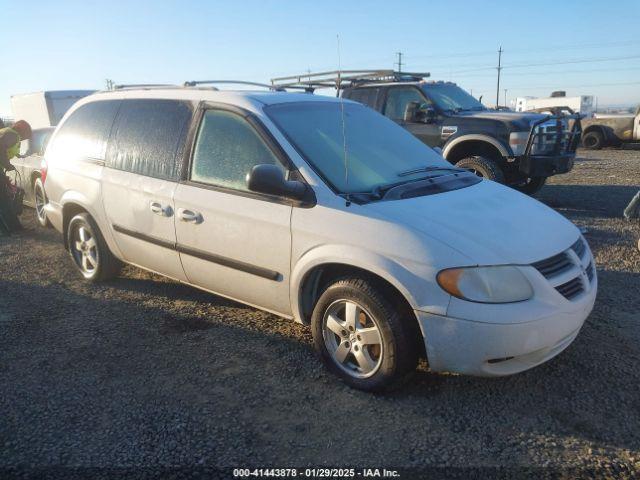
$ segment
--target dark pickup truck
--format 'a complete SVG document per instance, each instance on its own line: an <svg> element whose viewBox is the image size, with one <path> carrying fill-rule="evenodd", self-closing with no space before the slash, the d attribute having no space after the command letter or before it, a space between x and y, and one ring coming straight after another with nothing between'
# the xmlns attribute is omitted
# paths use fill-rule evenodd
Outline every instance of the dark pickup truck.
<svg viewBox="0 0 640 480"><path fill-rule="evenodd" d="M453 164L473 171L478 175L509 185L528 194L536 193L544 184L547 177L568 172L573 168L576 149L580 141L581 127L579 115L550 115L491 110L454 83L425 81L426 74L402 73L383 70L357 73L343 71L304 75L271 80L275 88L303 88L307 91L333 85L341 91L342 97L365 104L402 125L430 147L440 148L444 157Z"/></svg>

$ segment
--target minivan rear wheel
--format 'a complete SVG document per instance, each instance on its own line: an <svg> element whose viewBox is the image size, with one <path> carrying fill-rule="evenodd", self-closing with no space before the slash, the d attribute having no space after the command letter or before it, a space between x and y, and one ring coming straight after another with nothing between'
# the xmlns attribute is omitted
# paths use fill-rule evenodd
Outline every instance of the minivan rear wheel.
<svg viewBox="0 0 640 480"><path fill-rule="evenodd" d="M46 216L45 206L47 202L44 186L40 177L36 177L33 184L34 200L35 207L37 220L40 226L45 227L49 227L51 226Z"/></svg>
<svg viewBox="0 0 640 480"><path fill-rule="evenodd" d="M312 330L315 348L326 367L352 387L367 391L381 391L398 385L415 371L418 359L418 343L422 339L415 337L415 330L410 328L408 318L404 318L398 309L393 308L391 302L375 284L366 278L343 278L330 285L322 294L315 305L312 317Z"/></svg>
<svg viewBox="0 0 640 480"><path fill-rule="evenodd" d="M75 265L85 279L94 282L104 281L117 276L122 266L121 262L111 253L100 231L95 222L88 213L80 213L72 218L68 225L67 236L69 251Z"/></svg>

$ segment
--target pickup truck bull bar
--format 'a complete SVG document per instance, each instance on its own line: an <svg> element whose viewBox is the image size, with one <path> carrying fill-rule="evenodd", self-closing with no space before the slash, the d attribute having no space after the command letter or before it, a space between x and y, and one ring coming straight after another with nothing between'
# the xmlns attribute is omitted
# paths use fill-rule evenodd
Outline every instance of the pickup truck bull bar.
<svg viewBox="0 0 640 480"><path fill-rule="evenodd" d="M554 115L548 115L534 123L531 128L527 142L524 155L527 156L537 156L535 155L547 156L551 155L558 156L575 154L580 141L582 132L581 121L582 115L572 112L567 115L558 114ZM555 120L554 131L542 130L538 127ZM539 153L532 153L535 146L544 147L543 151ZM552 149L548 148L550 142L546 140L551 136L553 143ZM572 121L571 129L565 129L564 122L567 122L567 128Z"/></svg>

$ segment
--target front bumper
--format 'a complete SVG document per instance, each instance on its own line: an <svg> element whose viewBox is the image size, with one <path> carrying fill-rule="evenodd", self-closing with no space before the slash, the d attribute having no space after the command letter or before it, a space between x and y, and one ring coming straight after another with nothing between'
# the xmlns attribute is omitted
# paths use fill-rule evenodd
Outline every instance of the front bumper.
<svg viewBox="0 0 640 480"><path fill-rule="evenodd" d="M593 308L596 296L597 284L569 309L526 322L512 323L514 311L506 308L502 319L495 309L491 312L492 322L468 320L416 311L424 339L429 364L432 371L439 372L445 371L478 376L500 376L514 374L534 367L554 357L568 347L578 334L581 327ZM484 308L482 304L477 304L478 309Z"/></svg>
<svg viewBox="0 0 640 480"><path fill-rule="evenodd" d="M517 157L518 171L529 178L534 177L548 177L553 175L567 173L573 169L575 158L575 153L553 156L532 155Z"/></svg>

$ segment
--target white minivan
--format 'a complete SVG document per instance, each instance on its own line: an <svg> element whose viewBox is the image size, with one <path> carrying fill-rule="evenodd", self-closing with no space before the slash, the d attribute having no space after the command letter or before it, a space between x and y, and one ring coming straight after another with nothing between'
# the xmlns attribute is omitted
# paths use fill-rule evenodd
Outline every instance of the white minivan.
<svg viewBox="0 0 640 480"><path fill-rule="evenodd" d="M312 94L269 91L219 91L212 87L147 87L98 93L81 100L68 112L51 139L43 166L47 219L64 235L64 243L80 273L90 282L114 277L124 262L311 326L316 349L328 368L353 387L371 391L388 388L414 371L420 357L426 358L431 370L485 376L507 375L529 369L557 355L573 341L593 307L598 288L594 260L585 239L571 222L541 203L511 189L454 167L397 124L362 104Z"/></svg>

